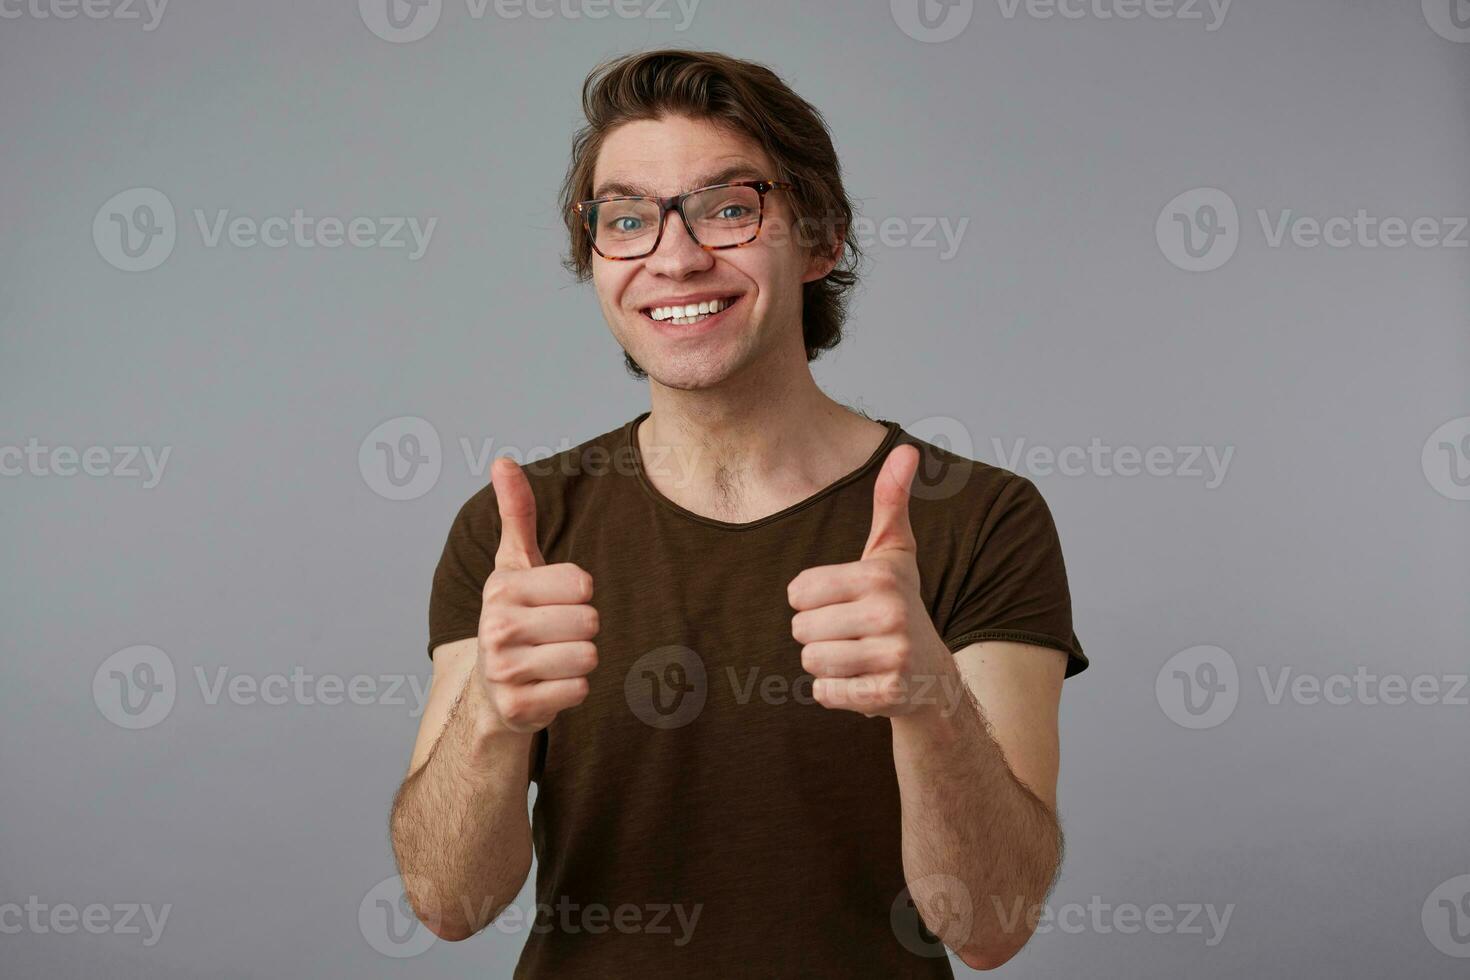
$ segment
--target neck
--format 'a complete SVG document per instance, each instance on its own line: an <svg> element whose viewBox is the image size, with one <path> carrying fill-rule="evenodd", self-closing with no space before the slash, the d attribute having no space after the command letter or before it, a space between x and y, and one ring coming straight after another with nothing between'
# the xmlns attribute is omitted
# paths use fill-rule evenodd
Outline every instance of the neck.
<svg viewBox="0 0 1470 980"><path fill-rule="evenodd" d="M672 389L651 380L651 414L639 425L638 440L646 461L657 451L666 464L651 469L647 476L664 495L695 513L736 521L754 520L804 499L863 464L886 434L885 428L836 402L819 388L803 356L796 370L769 369L745 371L713 388L689 390Z"/></svg>

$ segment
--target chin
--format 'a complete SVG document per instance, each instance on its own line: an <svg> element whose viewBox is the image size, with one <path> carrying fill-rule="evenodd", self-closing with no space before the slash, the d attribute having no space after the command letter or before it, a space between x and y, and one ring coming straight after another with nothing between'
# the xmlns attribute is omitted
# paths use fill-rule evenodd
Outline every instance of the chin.
<svg viewBox="0 0 1470 980"><path fill-rule="evenodd" d="M665 387L676 390L693 391L716 387L734 374L734 366L723 362L707 363L662 363L648 364L634 356L651 380Z"/></svg>

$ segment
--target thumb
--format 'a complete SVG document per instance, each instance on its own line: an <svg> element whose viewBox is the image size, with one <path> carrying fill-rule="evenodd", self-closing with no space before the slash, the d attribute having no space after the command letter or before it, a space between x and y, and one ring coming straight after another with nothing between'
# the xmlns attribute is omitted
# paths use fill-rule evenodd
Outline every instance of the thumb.
<svg viewBox="0 0 1470 980"><path fill-rule="evenodd" d="M871 531L862 555L865 560L880 552L895 550L917 552L909 518L910 487L919 462L919 454L917 448L904 444L893 449L886 458L875 482Z"/></svg>
<svg viewBox="0 0 1470 980"><path fill-rule="evenodd" d="M492 465L491 475L496 494L501 530L495 561L496 569L527 569L544 565L545 561L540 552L536 537L536 508L534 495L522 468L508 457L499 457Z"/></svg>

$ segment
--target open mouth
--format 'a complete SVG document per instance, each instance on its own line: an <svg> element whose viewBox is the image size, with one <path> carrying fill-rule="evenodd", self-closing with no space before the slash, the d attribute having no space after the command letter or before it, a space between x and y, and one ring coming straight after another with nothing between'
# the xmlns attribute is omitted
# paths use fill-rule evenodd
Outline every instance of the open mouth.
<svg viewBox="0 0 1470 980"><path fill-rule="evenodd" d="M641 311L643 315L657 322L681 326L697 324L726 310L738 301L739 296L731 296L708 301L683 305L647 307Z"/></svg>

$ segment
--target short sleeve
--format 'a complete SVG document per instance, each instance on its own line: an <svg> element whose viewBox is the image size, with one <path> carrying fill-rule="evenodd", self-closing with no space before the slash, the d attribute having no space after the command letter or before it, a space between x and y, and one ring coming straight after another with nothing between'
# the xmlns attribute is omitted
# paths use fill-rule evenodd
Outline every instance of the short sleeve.
<svg viewBox="0 0 1470 980"><path fill-rule="evenodd" d="M493 570L499 535L499 518L492 487L488 485L464 503L455 517L433 576L429 606L429 633L428 652L431 659L435 648L442 644L478 635L483 590L487 578Z"/></svg>
<svg viewBox="0 0 1470 980"><path fill-rule="evenodd" d="M1050 510L1031 480L1014 474L1003 487L980 525L966 570L959 583L957 600L944 632L945 645L953 652L980 640L1003 640L1057 649L1067 655L1066 677L1080 672L1090 664L1073 630L1069 588L1059 539Z"/></svg>

